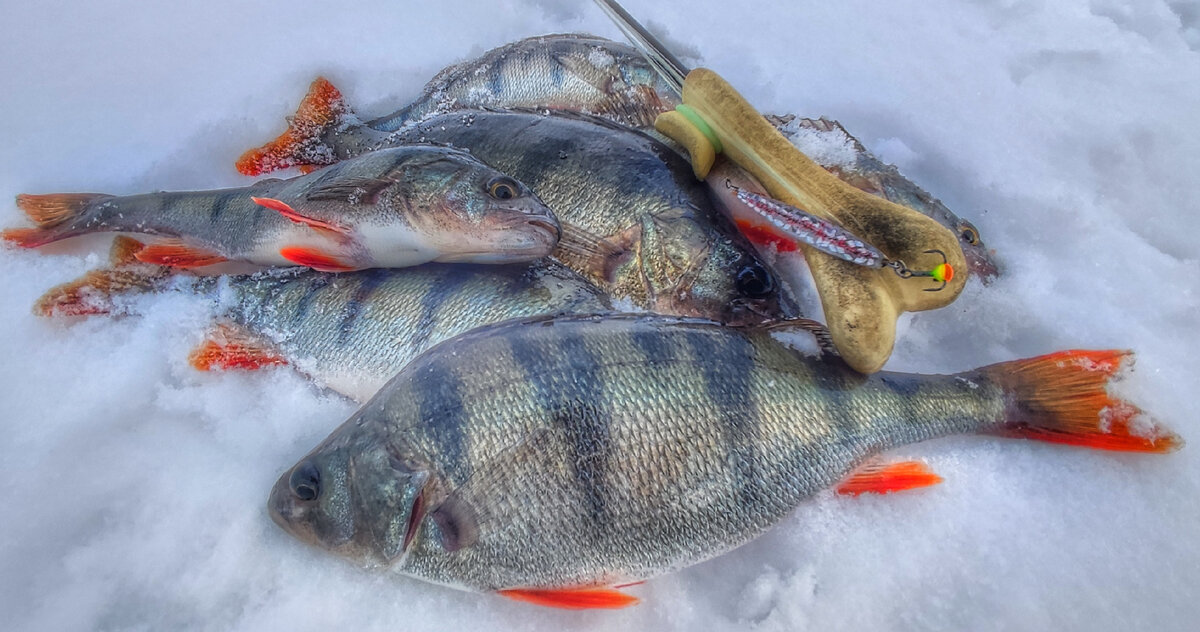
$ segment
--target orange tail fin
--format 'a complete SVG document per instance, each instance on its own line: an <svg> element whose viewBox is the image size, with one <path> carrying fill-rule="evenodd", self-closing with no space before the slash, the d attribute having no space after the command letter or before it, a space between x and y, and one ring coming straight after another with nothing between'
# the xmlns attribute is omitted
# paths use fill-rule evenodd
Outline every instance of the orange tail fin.
<svg viewBox="0 0 1200 632"><path fill-rule="evenodd" d="M1162 453L1172 451L1182 446L1183 440L1172 432L1160 426L1132 404L1108 394L1107 386L1122 367L1132 363L1132 353L1128 351L1090 351L1072 350L1021 360L996 364L980 369L983 374L1004 388L1009 395L1004 424L993 433L1107 450Z"/></svg>
<svg viewBox="0 0 1200 632"><path fill-rule="evenodd" d="M32 248L47 244L69 236L66 232L51 229L77 218L83 214L96 203L112 197L104 194L83 193L77 194L17 195L16 204L37 226L36 228L22 228L6 229L0 233L0 238L25 248Z"/></svg>
<svg viewBox="0 0 1200 632"><path fill-rule="evenodd" d="M332 164L332 160L322 141L322 135L340 121L350 110L339 90L323 77L318 77L311 85L308 92L290 121L288 130L272 141L260 147L246 151L236 162L236 167L241 174L256 176L294 166L307 166Z"/></svg>
<svg viewBox="0 0 1200 632"><path fill-rule="evenodd" d="M16 205L40 228L49 228L64 223L81 215L89 208L98 202L111 197L109 194L82 193L78 194L51 194L39 195L21 194L16 197Z"/></svg>

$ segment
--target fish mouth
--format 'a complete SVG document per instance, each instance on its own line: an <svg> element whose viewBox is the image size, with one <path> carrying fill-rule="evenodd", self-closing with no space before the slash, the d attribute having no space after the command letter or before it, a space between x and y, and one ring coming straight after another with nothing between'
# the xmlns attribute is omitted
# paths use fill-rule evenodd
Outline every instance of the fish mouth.
<svg viewBox="0 0 1200 632"><path fill-rule="evenodd" d="M268 513L273 521L288 534L306 543L315 544L315 538L311 535L298 528L298 521L294 520L294 513L295 505L292 500L290 488L287 482L290 470L283 474L274 486L268 498L267 507Z"/></svg>
<svg viewBox="0 0 1200 632"><path fill-rule="evenodd" d="M554 216L542 215L540 216L528 216L525 222L536 229L543 231L552 238L555 244L561 237L561 228Z"/></svg>
<svg viewBox="0 0 1200 632"><path fill-rule="evenodd" d="M552 214L534 213L519 209L510 209L510 213L504 214L481 226L482 230L464 240L462 235L454 235L453 251L439 257L435 261L450 263L512 263L533 261L549 255L557 245L561 235L561 229L557 220Z"/></svg>
<svg viewBox="0 0 1200 632"><path fill-rule="evenodd" d="M964 254L967 261L967 267L971 274L979 277L984 285L990 285L999 275L1000 271L998 265L990 259L994 255L994 251L981 253L970 250L964 248Z"/></svg>

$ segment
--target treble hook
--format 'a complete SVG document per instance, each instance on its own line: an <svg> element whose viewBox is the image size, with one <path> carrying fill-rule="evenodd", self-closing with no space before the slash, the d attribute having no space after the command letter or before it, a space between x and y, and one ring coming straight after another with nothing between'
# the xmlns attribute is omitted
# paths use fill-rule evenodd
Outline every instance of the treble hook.
<svg viewBox="0 0 1200 632"><path fill-rule="evenodd" d="M942 259L942 263L927 271L916 271L908 268L902 260L886 260L885 265L893 269L900 278L929 277L942 284L936 288L928 288L923 291L932 292L941 291L954 276L954 269L948 262L944 252L937 249L926 250L923 254L938 254Z"/></svg>

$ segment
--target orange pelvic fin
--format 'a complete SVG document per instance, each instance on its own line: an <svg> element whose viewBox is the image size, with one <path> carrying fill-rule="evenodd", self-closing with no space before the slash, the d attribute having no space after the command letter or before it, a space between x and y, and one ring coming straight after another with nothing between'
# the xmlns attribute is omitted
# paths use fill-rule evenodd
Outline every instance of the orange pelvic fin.
<svg viewBox="0 0 1200 632"><path fill-rule="evenodd" d="M236 167L241 174L255 176L294 166L302 166L332 164L329 151L321 151L324 147L321 136L329 129L338 123L350 110L340 92L326 78L318 77L311 85L295 114L290 121L288 130L272 141L258 148L246 151L236 162Z"/></svg>
<svg viewBox="0 0 1200 632"><path fill-rule="evenodd" d="M315 248L297 247L284 247L279 252L283 258L299 265L326 272L345 272L360 269L343 262L335 256Z"/></svg>
<svg viewBox="0 0 1200 632"><path fill-rule="evenodd" d="M1116 451L1166 453L1183 446L1182 438L1158 424L1133 404L1110 395L1106 388L1122 367L1132 363L1132 352L1115 350L1099 351L1073 350L992 365L978 370L1009 393L1004 425L992 432L996 434Z"/></svg>
<svg viewBox="0 0 1200 632"><path fill-rule="evenodd" d="M200 267L228 261L225 257L213 252L187 245L182 240L171 238L146 245L141 249L135 252L133 256L139 261L147 263L172 267L187 268Z"/></svg>
<svg viewBox="0 0 1200 632"><path fill-rule="evenodd" d="M497 591L500 595L516 600L543 606L567 609L619 609L640 603L637 598L610 588L583 588L581 589L511 589Z"/></svg>
<svg viewBox="0 0 1200 632"><path fill-rule="evenodd" d="M877 464L869 464L859 468L837 488L837 493L845 495L858 495L864 493L874 493L883 494L931 486L943 482L942 478L933 472L923 463L916 461L906 461L897 463Z"/></svg>
<svg viewBox="0 0 1200 632"><path fill-rule="evenodd" d="M146 248L146 244L134 238L123 235L118 235L113 241L110 248L109 259L110 266L119 267L141 263L137 258L137 254Z"/></svg>
<svg viewBox="0 0 1200 632"><path fill-rule="evenodd" d="M254 203L264 207L278 212L284 217L296 223L303 224L315 229L345 235L349 234L349 229L301 214L285 202L272 198L250 197Z"/></svg>
<svg viewBox="0 0 1200 632"><path fill-rule="evenodd" d="M286 360L257 337L236 326L221 323L189 356L189 363L195 368L202 371L239 369L246 370L254 370L269 366L287 364Z"/></svg>

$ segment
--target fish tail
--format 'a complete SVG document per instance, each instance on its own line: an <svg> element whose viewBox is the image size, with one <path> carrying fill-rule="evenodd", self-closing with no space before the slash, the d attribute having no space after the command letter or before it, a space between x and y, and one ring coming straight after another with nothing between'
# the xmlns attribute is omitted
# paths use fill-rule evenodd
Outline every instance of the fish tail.
<svg viewBox="0 0 1200 632"><path fill-rule="evenodd" d="M294 116L290 118L288 130L274 140L260 147L246 151L236 162L236 168L242 174L256 176L294 166L302 167L327 165L336 161L331 150L325 143L323 137L325 133L340 123L351 111L339 90L323 77L318 77L311 85L307 94L301 102Z"/></svg>
<svg viewBox="0 0 1200 632"><path fill-rule="evenodd" d="M1131 351L1111 350L1099 351L1071 350L983 367L980 372L1004 389L1006 400L1004 420L990 433L1107 450L1158 453L1174 451L1183 445L1182 438L1157 423L1135 405L1110 394L1107 388L1122 368L1132 364L1133 355Z"/></svg>
<svg viewBox="0 0 1200 632"><path fill-rule="evenodd" d="M36 228L17 228L3 230L0 235L4 240L26 248L38 247L70 236L75 233L58 228L62 225L70 223L82 216L97 203L114 197L106 194L82 193L66 193L38 195L22 194L17 196L16 205L36 224Z"/></svg>
<svg viewBox="0 0 1200 632"><path fill-rule="evenodd" d="M109 257L113 267L89 271L79 278L54 287L41 296L34 304L34 313L45 317L62 316L86 316L112 314L115 309L117 296L132 294L154 290L171 274L168 268L143 264L137 261L135 255L145 246L140 241L120 235L114 241Z"/></svg>

